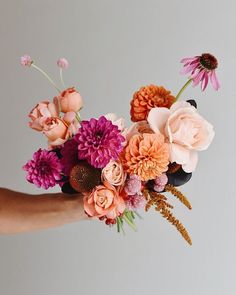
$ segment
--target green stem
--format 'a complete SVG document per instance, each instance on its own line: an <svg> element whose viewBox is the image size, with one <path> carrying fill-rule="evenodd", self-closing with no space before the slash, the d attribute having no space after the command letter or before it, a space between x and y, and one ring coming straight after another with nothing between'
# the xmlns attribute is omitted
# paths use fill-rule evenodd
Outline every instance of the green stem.
<svg viewBox="0 0 236 295"><path fill-rule="evenodd" d="M192 79L189 79L180 90L176 96L175 101L176 102L179 98L183 92L188 86L192 81Z"/></svg>
<svg viewBox="0 0 236 295"><path fill-rule="evenodd" d="M60 94L61 91L57 86L54 81L53 81L49 75L40 68L33 63L32 62L31 67L32 67L34 68L43 74L49 81L57 90Z"/></svg>
<svg viewBox="0 0 236 295"><path fill-rule="evenodd" d="M63 70L64 69L60 68L60 77L61 83L64 89L65 88L66 88L63 78Z"/></svg>
<svg viewBox="0 0 236 295"><path fill-rule="evenodd" d="M123 214L123 218L126 222L126 223L130 225L133 230L136 231L137 230L135 224L130 221L130 219L125 215L127 214Z"/></svg>
<svg viewBox="0 0 236 295"><path fill-rule="evenodd" d="M79 123L81 122L81 118L79 114L77 112L76 114L76 118Z"/></svg>

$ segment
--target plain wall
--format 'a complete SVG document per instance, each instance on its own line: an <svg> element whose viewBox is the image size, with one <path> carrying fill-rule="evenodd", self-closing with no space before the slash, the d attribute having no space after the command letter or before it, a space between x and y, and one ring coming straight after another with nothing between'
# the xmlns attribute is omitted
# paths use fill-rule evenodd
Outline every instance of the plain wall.
<svg viewBox="0 0 236 295"><path fill-rule="evenodd" d="M163 85L176 94L188 77L179 75L181 58L208 52L215 54L219 61L218 76L222 86L219 92L215 92L210 85L203 94L199 87L187 89L183 99L197 99L199 112L215 126L216 136L209 150L201 153L198 167L191 181L181 189L193 203L192 213L176 202L175 215L181 219L191 234L194 246L189 247L172 226L156 213L143 214L143 220L138 221L138 234L128 229L126 236L118 235L115 229L110 229L100 222L83 222L41 232L0 237L0 295L14 295L110 294L115 295L126 294L227 295L236 295L235 267L236 263L235 210L236 203L235 170L235 118L236 96L235 70L236 62L235 19L236 1L184 0L180 1L160 0L98 0L73 0L69 1L57 0L40 1L32 0L0 0L0 38L1 42L0 71L1 100L0 109L1 142L0 163L0 185L25 192L35 193L40 191L25 181L25 174L21 167L39 147L46 147L45 139L27 127L27 114L39 100L53 98L56 92L41 75L32 69L24 68L19 65L19 57L25 53L30 54L34 60L59 81L59 75L56 60L60 57L66 57L71 64L65 75L66 84L78 86L86 104L82 113L83 118L97 117L108 112L114 112L126 118L129 126L129 103L133 93L140 87L152 83Z"/></svg>

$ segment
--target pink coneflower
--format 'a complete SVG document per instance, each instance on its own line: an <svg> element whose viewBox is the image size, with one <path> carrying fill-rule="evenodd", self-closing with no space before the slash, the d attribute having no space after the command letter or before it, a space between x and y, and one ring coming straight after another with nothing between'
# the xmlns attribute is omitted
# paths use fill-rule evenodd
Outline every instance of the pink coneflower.
<svg viewBox="0 0 236 295"><path fill-rule="evenodd" d="M47 150L45 150L39 149L38 151L33 154L33 159L27 162L23 167L24 170L28 172L26 179L31 183L35 184L38 187L42 187L43 189L47 189L50 187L54 187L58 182L61 178L61 174L62 166L56 154Z"/></svg>
<svg viewBox="0 0 236 295"><path fill-rule="evenodd" d="M81 126L79 130L77 135L75 136L78 143L78 158L81 159L87 160L89 164L90 164L96 168L103 168L107 165L110 160L117 160L119 155L123 149L122 144L125 140L125 139L121 134L117 126L113 124L103 116L98 119L93 118L89 121L82 121Z"/></svg>
<svg viewBox="0 0 236 295"><path fill-rule="evenodd" d="M208 53L204 53L200 56L196 56L189 58L185 58L180 61L184 64L184 68L181 71L182 74L185 74L190 73L190 77L193 81L193 86L197 86L201 81L201 87L202 91L204 91L208 85L209 77L211 82L214 89L217 90L219 89L220 85L216 75L216 71L215 71L218 65L218 62L216 58L212 55Z"/></svg>

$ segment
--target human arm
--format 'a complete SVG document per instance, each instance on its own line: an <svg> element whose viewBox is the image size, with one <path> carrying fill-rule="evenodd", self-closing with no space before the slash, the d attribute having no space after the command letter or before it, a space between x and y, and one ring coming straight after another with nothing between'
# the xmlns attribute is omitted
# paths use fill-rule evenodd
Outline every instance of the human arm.
<svg viewBox="0 0 236 295"><path fill-rule="evenodd" d="M36 230L51 228L63 225L68 223L75 222L80 220L87 219L83 206L83 197L80 195L68 195L60 193L33 195L18 192L10 190L4 188L0 188L0 234L10 234L35 231Z"/></svg>

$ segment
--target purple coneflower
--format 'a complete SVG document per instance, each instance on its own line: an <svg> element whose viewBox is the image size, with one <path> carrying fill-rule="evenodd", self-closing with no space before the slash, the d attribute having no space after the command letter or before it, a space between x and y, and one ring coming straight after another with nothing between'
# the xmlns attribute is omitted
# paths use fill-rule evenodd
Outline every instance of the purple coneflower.
<svg viewBox="0 0 236 295"><path fill-rule="evenodd" d="M89 121L82 121L81 126L79 130L77 135L75 136L78 143L78 158L80 159L87 160L89 164L90 164L96 168L102 168L106 166L110 160L116 160L123 149L122 144L125 140L125 139L121 134L117 126L112 124L111 120L107 120L103 115L98 119L93 118Z"/></svg>
<svg viewBox="0 0 236 295"><path fill-rule="evenodd" d="M33 154L33 159L27 162L23 167L24 170L28 172L26 179L31 183L32 183L38 187L43 187L41 188L47 189L50 187L54 187L58 182L61 178L61 174L62 166L60 162L60 161L55 153L51 151L39 149L38 151Z"/></svg>
<svg viewBox="0 0 236 295"><path fill-rule="evenodd" d="M181 71L182 74L185 74L190 73L190 78L193 82L193 86L197 86L201 81L201 87L202 91L204 91L208 85L209 77L211 82L214 89L217 90L219 89L220 85L216 75L216 71L215 71L218 65L218 62L216 58L212 55L208 53L204 53L200 56L196 56L188 58L184 58L180 61L184 64L184 68Z"/></svg>

